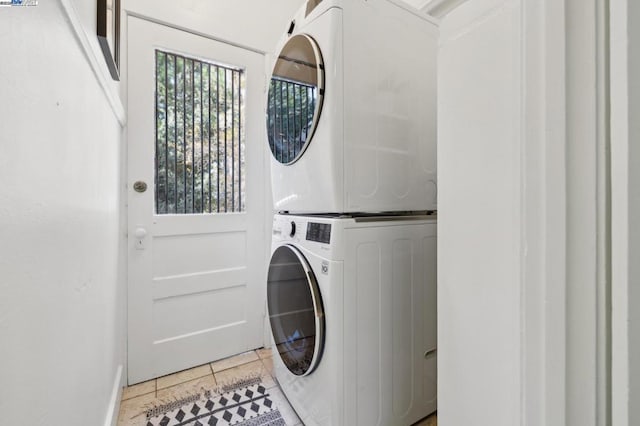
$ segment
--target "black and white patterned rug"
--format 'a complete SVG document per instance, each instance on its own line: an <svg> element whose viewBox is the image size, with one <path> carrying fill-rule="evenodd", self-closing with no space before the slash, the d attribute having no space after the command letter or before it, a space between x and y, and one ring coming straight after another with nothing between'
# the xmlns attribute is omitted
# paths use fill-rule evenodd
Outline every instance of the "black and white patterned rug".
<svg viewBox="0 0 640 426"><path fill-rule="evenodd" d="M232 386L225 386L214 391L209 390L149 409L146 414L147 420L146 426L225 426L229 425L242 426L286 426L286 423L268 391L258 378L245 381Z"/></svg>

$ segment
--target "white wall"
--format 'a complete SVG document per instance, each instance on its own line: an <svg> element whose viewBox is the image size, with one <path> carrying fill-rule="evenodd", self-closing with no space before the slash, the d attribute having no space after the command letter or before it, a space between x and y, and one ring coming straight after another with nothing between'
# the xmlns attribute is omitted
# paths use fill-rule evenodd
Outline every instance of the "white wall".
<svg viewBox="0 0 640 426"><path fill-rule="evenodd" d="M441 27L441 48L439 56L439 128L438 163L439 179L438 350L438 418L447 426L464 426L488 421L497 426L512 426L519 423L521 378L521 269L520 259L522 243L521 234L521 118L522 102L520 91L522 76L519 68L521 51L520 2L516 0L498 1L470 1L445 18Z"/></svg>
<svg viewBox="0 0 640 426"><path fill-rule="evenodd" d="M3 8L0 15L0 99L0 254L0 406L2 424L67 425L71 426L102 425L110 415L110 404L124 358L124 288L119 279L119 200L121 127L59 1L45 0L34 8ZM83 7L90 2L76 1L89 44L95 47L95 9Z"/></svg>
<svg viewBox="0 0 640 426"><path fill-rule="evenodd" d="M263 52L272 52L278 39L287 31L290 19L298 8L303 4L305 0L271 0L267 1L239 0L125 0L125 7L130 14L146 17L150 19L188 29L193 32L210 36L222 41Z"/></svg>
<svg viewBox="0 0 640 426"><path fill-rule="evenodd" d="M613 425L628 426L640 424L640 292L637 287L640 280L640 207L640 151L637 144L640 133L640 122L637 117L640 112L640 82L637 77L640 72L640 4L634 0L611 0L611 88L612 208L612 348L612 376Z"/></svg>
<svg viewBox="0 0 640 426"><path fill-rule="evenodd" d="M448 426L464 426L489 420L492 425L577 426L609 424L607 392L607 287L608 256L606 80L604 2L599 0L475 0L464 3L445 17L442 23L439 68L439 420Z"/></svg>

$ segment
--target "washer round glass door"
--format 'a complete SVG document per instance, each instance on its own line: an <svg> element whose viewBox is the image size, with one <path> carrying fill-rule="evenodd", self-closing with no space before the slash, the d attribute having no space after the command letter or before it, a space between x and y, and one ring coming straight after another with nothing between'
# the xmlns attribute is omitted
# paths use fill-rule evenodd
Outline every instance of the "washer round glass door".
<svg viewBox="0 0 640 426"><path fill-rule="evenodd" d="M314 134L320 115L324 93L324 65L319 47L315 41L307 35L301 34L292 37L288 40L277 59L273 71L268 94L267 123L267 130L270 149L275 159L283 164L291 164L299 159L307 148Z"/></svg>
<svg viewBox="0 0 640 426"><path fill-rule="evenodd" d="M275 250L272 256L268 272L267 295L270 322L275 344L279 354L286 367L295 375L304 376L313 372L321 359L324 342L324 313L319 288L312 270L301 252L291 245L282 245Z"/></svg>

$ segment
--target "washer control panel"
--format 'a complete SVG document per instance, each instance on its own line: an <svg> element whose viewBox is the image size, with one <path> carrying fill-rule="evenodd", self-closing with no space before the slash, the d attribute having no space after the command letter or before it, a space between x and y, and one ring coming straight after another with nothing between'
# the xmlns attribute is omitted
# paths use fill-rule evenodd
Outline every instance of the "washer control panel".
<svg viewBox="0 0 640 426"><path fill-rule="evenodd" d="M308 222L306 236L306 240L313 241L326 244L330 244L331 228L331 224L320 223Z"/></svg>

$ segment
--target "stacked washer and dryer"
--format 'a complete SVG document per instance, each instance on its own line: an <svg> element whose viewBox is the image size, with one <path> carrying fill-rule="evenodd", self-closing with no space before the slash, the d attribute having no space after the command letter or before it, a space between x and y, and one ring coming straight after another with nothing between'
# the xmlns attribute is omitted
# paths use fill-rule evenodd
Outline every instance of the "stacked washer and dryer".
<svg viewBox="0 0 640 426"><path fill-rule="evenodd" d="M276 215L273 223L272 246L267 285L268 310L273 338L275 377L304 425L409 426L436 410L436 105L436 58L437 25L392 0L310 0L297 12L278 48L267 99L267 134L272 155L271 178Z"/></svg>

